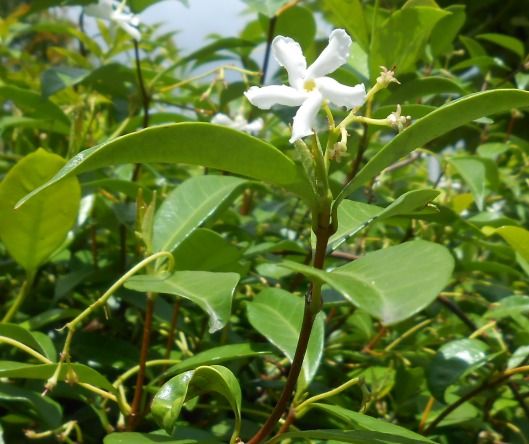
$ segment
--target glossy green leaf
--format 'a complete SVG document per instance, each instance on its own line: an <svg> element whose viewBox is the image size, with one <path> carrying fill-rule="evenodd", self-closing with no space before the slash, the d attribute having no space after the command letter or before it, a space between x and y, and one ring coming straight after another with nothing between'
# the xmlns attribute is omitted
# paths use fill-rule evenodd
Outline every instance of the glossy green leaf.
<svg viewBox="0 0 529 444"><path fill-rule="evenodd" d="M153 230L153 252L168 251L173 251L182 241L207 220L212 218L228 205L242 192L247 181L236 177L207 175L192 177L181 184L167 196L155 215Z"/></svg>
<svg viewBox="0 0 529 444"><path fill-rule="evenodd" d="M529 106L529 92L510 89L480 92L466 96L448 103L413 123L394 138L386 145L362 168L354 179L348 183L337 198L334 207L338 206L340 201L384 169L415 149L448 132L458 127L481 117L511 110L513 108L521 108Z"/></svg>
<svg viewBox="0 0 529 444"><path fill-rule="evenodd" d="M447 159L448 161L461 176L469 187L474 197L477 206L481 212L484 208L485 198L492 192L497 190L499 181L499 175L496 163L493 160L484 158L467 156L463 157L455 157Z"/></svg>
<svg viewBox="0 0 529 444"><path fill-rule="evenodd" d="M216 273L201 271L178 271L171 274L166 272L156 275L142 275L134 276L126 281L125 287L140 292L151 292L177 295L190 300L195 303L209 315L209 331L212 333L222 328L227 322L231 313L232 298L240 276L234 273Z"/></svg>
<svg viewBox="0 0 529 444"><path fill-rule="evenodd" d="M78 182L75 178L71 178L48 189L22 208L14 210L15 203L30 191L48 181L66 162L57 155L48 153L41 148L18 162L8 173L0 184L0 238L8 251L15 261L27 271L34 271L41 265L46 262L54 251L61 246L68 232L76 221L80 200L80 188Z"/></svg>
<svg viewBox="0 0 529 444"><path fill-rule="evenodd" d="M527 261L529 261L529 231L523 228L512 226L505 226L495 229L488 226L482 229L483 233L489 236L494 234L498 234L518 253Z"/></svg>
<svg viewBox="0 0 529 444"><path fill-rule="evenodd" d="M459 39L464 46L466 50L470 56L470 58L476 58L480 57L487 56L487 52L486 51L481 44L474 39L460 34Z"/></svg>
<svg viewBox="0 0 529 444"><path fill-rule="evenodd" d="M18 325L6 323L0 324L0 342L3 342L1 337L9 338L28 346L52 361L55 361L57 357L56 351L50 338L42 333L38 332L32 332Z"/></svg>
<svg viewBox="0 0 529 444"><path fill-rule="evenodd" d="M335 23L340 27L345 29L355 42L356 42L364 49L368 49L369 45L368 29L366 19L364 13L364 8L360 0L350 0L345 2L341 0L323 0L333 15Z"/></svg>
<svg viewBox="0 0 529 444"><path fill-rule="evenodd" d="M268 355L275 352L275 348L267 344L259 344L246 343L242 344L231 344L217 347L196 354L169 368L164 375L165 378L177 375L186 371L191 370L200 366L218 364L228 361Z"/></svg>
<svg viewBox="0 0 529 444"><path fill-rule="evenodd" d="M351 427L355 430L372 431L380 432L399 436L412 439L416 442L430 443L434 442L416 433L395 424L382 420L374 418L365 414L349 410L337 405L333 405L316 403L312 403L308 408L320 410L331 415L347 424L347 428Z"/></svg>
<svg viewBox="0 0 529 444"><path fill-rule="evenodd" d="M338 247L347 238L351 237L370 223L392 217L405 214L409 214L422 209L439 195L441 191L430 189L410 191L400 196L386 208L361 203L347 200L343 201L338 209L338 227L337 231L329 240L329 245L328 250L332 251Z"/></svg>
<svg viewBox="0 0 529 444"><path fill-rule="evenodd" d="M241 412L242 396L238 381L234 374L226 368L217 365L199 367L177 376L165 383L154 398L151 407L151 411L156 421L168 434L172 435L177 426L177 422L182 406L189 400L206 393L217 393L228 401L235 415L235 426L233 436L229 443L234 443L239 434L241 423Z"/></svg>
<svg viewBox="0 0 529 444"><path fill-rule="evenodd" d="M486 363L489 350L488 346L483 342L479 340L466 338L456 340L443 344L438 350L436 354L430 363L427 373L427 380L429 389L432 395L438 400L444 402L445 390L466 374L472 372Z"/></svg>
<svg viewBox="0 0 529 444"><path fill-rule="evenodd" d="M380 66L392 67L397 65L399 74L407 73L413 70L417 61L421 57L432 30L436 23L450 13L438 8L426 7L411 7L399 9L383 22L377 24L377 28L372 36L370 64L370 77L373 84L380 72Z"/></svg>
<svg viewBox="0 0 529 444"><path fill-rule="evenodd" d="M448 283L454 267L454 260L446 248L434 243L418 240L369 253L359 259L328 272L323 271L292 262L283 262L281 265L327 283L335 289L346 299L379 320L385 325L395 324L409 318L429 305L438 295Z"/></svg>
<svg viewBox="0 0 529 444"><path fill-rule="evenodd" d="M489 143L486 143L479 145L476 151L479 156L483 158L495 159L502 154L506 152L511 148L511 144L500 142L493 142Z"/></svg>
<svg viewBox="0 0 529 444"><path fill-rule="evenodd" d="M67 165L51 180L44 186L27 196L25 200L52 184L64 178L107 166L125 163L149 162L170 163L185 163L204 166L232 172L274 184L296 193L311 205L316 201L310 184L300 168L290 159L273 146L239 131L206 123L179 123L150 128L124 136L81 152L69 161Z"/></svg>
<svg viewBox="0 0 529 444"><path fill-rule="evenodd" d="M529 356L529 345L522 345L516 349L510 358L509 358L507 366L508 369L512 369L518 367L523 363L527 364L526 363L527 356Z"/></svg>
<svg viewBox="0 0 529 444"><path fill-rule="evenodd" d="M500 46L518 55L520 59L523 59L525 52L524 44L516 38L508 35L495 33L489 33L485 34L480 34L476 36L479 39L488 41Z"/></svg>
<svg viewBox="0 0 529 444"><path fill-rule="evenodd" d="M335 430L331 429L327 430L315 430L288 432L275 437L267 441L267 444L278 444L290 438L302 438L305 440L317 439L318 440L327 440L324 442L340 442L356 444L419 444L433 441L428 441L405 437L395 434L391 434L374 431Z"/></svg>
<svg viewBox="0 0 529 444"><path fill-rule="evenodd" d="M249 320L252 326L285 354L291 362L293 359L300 332L304 310L305 302L302 297L298 297L284 290L275 288L267 288L259 293L247 306ZM324 334L324 322L323 315L319 314L315 319L306 355L304 360L300 377L301 390L306 388L315 375L322 357Z"/></svg>
<svg viewBox="0 0 529 444"><path fill-rule="evenodd" d="M33 365L10 361L0 361L0 377L4 378L23 379L31 379L46 380L53 376L58 364L45 364ZM95 370L83 364L71 364L71 367L77 376L79 382L90 384L116 394L116 390L110 382L101 374ZM62 381L66 380L68 365L63 365L58 380Z"/></svg>

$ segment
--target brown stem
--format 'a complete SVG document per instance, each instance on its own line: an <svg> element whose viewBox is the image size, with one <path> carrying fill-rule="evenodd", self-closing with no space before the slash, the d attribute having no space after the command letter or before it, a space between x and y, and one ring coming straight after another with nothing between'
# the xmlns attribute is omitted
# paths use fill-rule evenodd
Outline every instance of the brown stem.
<svg viewBox="0 0 529 444"><path fill-rule="evenodd" d="M287 432L290 426L292 425L296 418L295 410L292 405L287 416L285 419L285 421L277 433L276 436Z"/></svg>
<svg viewBox="0 0 529 444"><path fill-rule="evenodd" d="M368 136L368 128L367 124L363 124L363 132L361 140L359 144L358 151L356 156L352 163L351 171L349 173L347 177L347 183L351 181L356 175L359 169L360 165L364 152L366 148Z"/></svg>
<svg viewBox="0 0 529 444"><path fill-rule="evenodd" d="M174 342L176 328L179 312L181 305L181 300L179 297L174 304L172 317L169 329L169 331L164 359L169 360L170 356ZM162 366L162 374L167 369L167 365Z"/></svg>
<svg viewBox="0 0 529 444"><path fill-rule="evenodd" d="M383 326L374 338L362 349L362 353L368 353L378 342L387 331L388 329L387 327Z"/></svg>
<svg viewBox="0 0 529 444"><path fill-rule="evenodd" d="M477 330L477 326L474 323L458 306L445 296L438 296L438 301L440 302L459 318L471 331Z"/></svg>
<svg viewBox="0 0 529 444"><path fill-rule="evenodd" d="M263 67L261 76L260 81L261 86L264 84L268 68L272 41L274 37L275 28L277 21L277 16L272 16L274 17L270 18L268 31L266 48L263 63Z"/></svg>
<svg viewBox="0 0 529 444"><path fill-rule="evenodd" d="M305 304L302 325L295 353L289 373L281 394L273 411L261 428L254 437L249 440L246 444L259 444L266 439L282 416L291 397L298 379L306 352L316 314L312 305L313 292L317 292L318 295L321 290L321 283L315 285L313 281L310 286L305 298ZM313 268L323 269L328 240L331 234L331 228L328 224L328 213L323 213L320 218L319 228L316 233L316 245Z"/></svg>
<svg viewBox="0 0 529 444"><path fill-rule="evenodd" d="M152 322L156 297L154 293L148 292L143 333L142 345L140 355L139 366L139 370L137 375L135 391L130 413L128 418L127 431L134 431L138 424L141 417L141 402L146 369L146 365L152 327Z"/></svg>

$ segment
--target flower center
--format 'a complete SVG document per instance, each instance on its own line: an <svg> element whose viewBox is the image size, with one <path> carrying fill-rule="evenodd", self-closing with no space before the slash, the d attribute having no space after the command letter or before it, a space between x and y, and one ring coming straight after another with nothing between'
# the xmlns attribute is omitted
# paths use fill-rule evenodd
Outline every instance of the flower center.
<svg viewBox="0 0 529 444"><path fill-rule="evenodd" d="M316 88L316 84L314 80L310 79L308 80L306 80L303 85L304 89L309 92L315 89Z"/></svg>

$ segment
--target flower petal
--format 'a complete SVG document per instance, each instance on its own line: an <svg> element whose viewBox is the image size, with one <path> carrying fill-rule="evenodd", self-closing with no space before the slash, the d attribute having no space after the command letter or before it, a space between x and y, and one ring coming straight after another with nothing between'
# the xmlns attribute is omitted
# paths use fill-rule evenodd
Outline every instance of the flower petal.
<svg viewBox="0 0 529 444"><path fill-rule="evenodd" d="M342 29L335 29L330 36L328 45L314 62L307 70L306 79L313 79L324 76L335 71L339 67L343 65L347 62L349 56L350 48L352 41L348 34Z"/></svg>
<svg viewBox="0 0 529 444"><path fill-rule="evenodd" d="M271 105L279 104L289 106L300 106L307 98L309 94L303 91L299 91L294 88L283 85L269 85L271 86L260 87L254 86L244 93L250 102L261 109L270 109Z"/></svg>
<svg viewBox="0 0 529 444"><path fill-rule="evenodd" d="M133 15L131 20L125 20L117 18L114 18L114 21L126 32L134 39L139 42L141 39L141 35L140 31L132 24L135 22L134 17ZM124 14L120 14L120 16L122 15Z"/></svg>
<svg viewBox="0 0 529 444"><path fill-rule="evenodd" d="M310 93L308 98L306 99L297 112L293 120L292 131L292 136L289 141L292 143L301 138L309 135L314 134L312 128L318 112L322 106L323 97L319 91L315 90Z"/></svg>
<svg viewBox="0 0 529 444"><path fill-rule="evenodd" d="M359 84L353 87L343 85L329 77L322 77L315 80L318 89L326 99L338 106L344 106L349 109L361 105L365 102L366 93L364 84Z"/></svg>
<svg viewBox="0 0 529 444"><path fill-rule="evenodd" d="M218 113L211 119L211 123L214 124L230 127L234 127L235 126L235 122L228 116L222 113Z"/></svg>
<svg viewBox="0 0 529 444"><path fill-rule="evenodd" d="M305 76L307 66L305 56L304 58L300 44L288 37L278 36L274 38L272 45L272 52L279 65L285 67L288 74L289 82L291 86L297 89L301 89L302 83Z"/></svg>

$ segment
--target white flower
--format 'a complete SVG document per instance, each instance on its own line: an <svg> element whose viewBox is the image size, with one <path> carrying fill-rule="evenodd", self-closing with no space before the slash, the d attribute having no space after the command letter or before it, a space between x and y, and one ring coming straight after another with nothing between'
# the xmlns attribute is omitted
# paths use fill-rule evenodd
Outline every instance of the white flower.
<svg viewBox="0 0 529 444"><path fill-rule="evenodd" d="M291 143L306 136L313 134L312 125L325 99L339 106L344 106L349 109L364 104L366 94L364 84L359 84L353 87L343 85L326 75L333 72L348 61L351 39L343 29L337 29L332 32L329 39L329 44L311 66L307 68L307 63L299 44L289 37L277 36L272 43L272 51L277 62L287 70L290 86L282 85L273 85L262 87L251 87L245 94L252 104L262 109L268 109L273 105L277 104L300 107L293 119Z"/></svg>
<svg viewBox="0 0 529 444"><path fill-rule="evenodd" d="M221 113L217 113L211 120L211 123L215 124L229 127L237 130L251 134L255 134L262 130L264 125L263 120L259 118L249 123L243 116L239 114L233 119L226 115Z"/></svg>
<svg viewBox="0 0 529 444"><path fill-rule="evenodd" d="M113 21L137 41L141 41L141 33L137 28L140 22L138 16L132 13L129 8L125 5L125 1L111 0L99 0L97 4L91 4L85 7L85 12L87 15L102 19Z"/></svg>

